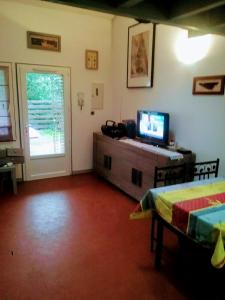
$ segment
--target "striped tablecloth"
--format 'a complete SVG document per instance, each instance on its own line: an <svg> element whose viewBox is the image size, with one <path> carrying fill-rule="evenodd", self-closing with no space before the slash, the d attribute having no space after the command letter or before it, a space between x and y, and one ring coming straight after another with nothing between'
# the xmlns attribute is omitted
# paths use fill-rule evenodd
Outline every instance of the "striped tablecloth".
<svg viewBox="0 0 225 300"><path fill-rule="evenodd" d="M158 188L148 190L142 199L140 204L143 214L147 215L147 213L152 209L156 209L160 216L169 223L183 232L202 245L215 248L211 261L212 265L217 268L223 267L225 263L225 252L224 248L225 238L225 178L216 178L212 179L197 181ZM131 214L131 218L135 218L135 213Z"/></svg>

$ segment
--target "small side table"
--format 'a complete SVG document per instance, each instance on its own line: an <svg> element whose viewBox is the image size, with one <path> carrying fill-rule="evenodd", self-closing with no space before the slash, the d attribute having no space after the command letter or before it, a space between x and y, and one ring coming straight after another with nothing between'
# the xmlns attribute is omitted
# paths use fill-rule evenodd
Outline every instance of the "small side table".
<svg viewBox="0 0 225 300"><path fill-rule="evenodd" d="M0 167L0 173L5 173L10 172L11 174L11 178L13 186L13 190L14 194L17 194L17 189L16 174L16 168L13 164L13 166L6 166Z"/></svg>

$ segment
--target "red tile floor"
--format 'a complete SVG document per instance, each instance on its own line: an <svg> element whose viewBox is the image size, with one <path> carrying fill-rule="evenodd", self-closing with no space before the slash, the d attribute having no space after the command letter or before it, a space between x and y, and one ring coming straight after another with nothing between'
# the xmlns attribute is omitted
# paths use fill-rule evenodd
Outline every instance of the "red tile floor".
<svg viewBox="0 0 225 300"><path fill-rule="evenodd" d="M167 259L160 271L156 271L153 266L153 255L149 250L149 221L129 221L129 214L138 203L110 184L93 174L81 175L29 182L19 184L17 197L8 192L0 195L0 300L51 300L126 299L147 299L151 300L166 299L178 300L187 299L220 299L218 289L211 294L207 292L203 295L208 283L201 283L199 274L203 276L203 271L198 271L194 264L189 268L189 263L184 264L178 257ZM166 233L166 242L175 254L178 242L171 234Z"/></svg>

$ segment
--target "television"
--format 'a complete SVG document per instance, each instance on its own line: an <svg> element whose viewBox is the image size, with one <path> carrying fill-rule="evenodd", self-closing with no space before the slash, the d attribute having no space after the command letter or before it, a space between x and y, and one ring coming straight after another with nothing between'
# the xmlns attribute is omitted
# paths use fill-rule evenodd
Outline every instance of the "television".
<svg viewBox="0 0 225 300"><path fill-rule="evenodd" d="M169 131L169 115L170 114L161 112L145 110L139 110L137 113L137 136L142 139L143 142L158 146L164 147L168 145Z"/></svg>

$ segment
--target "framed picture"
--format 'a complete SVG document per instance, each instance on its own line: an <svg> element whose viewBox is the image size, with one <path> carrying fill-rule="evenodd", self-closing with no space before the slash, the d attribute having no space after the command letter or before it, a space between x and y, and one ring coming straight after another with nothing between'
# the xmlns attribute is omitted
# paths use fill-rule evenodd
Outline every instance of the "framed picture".
<svg viewBox="0 0 225 300"><path fill-rule="evenodd" d="M27 34L27 46L28 48L44 50L55 51L60 52L61 50L61 37L57 35L47 34L35 32L28 31Z"/></svg>
<svg viewBox="0 0 225 300"><path fill-rule="evenodd" d="M86 69L97 70L98 68L98 51L94 50L86 50L85 53L85 63Z"/></svg>
<svg viewBox="0 0 225 300"><path fill-rule="evenodd" d="M223 75L220 75L216 76L211 76L199 77L195 77L193 80L193 89L192 93L195 95L219 95L223 95L224 93L224 80L225 76Z"/></svg>
<svg viewBox="0 0 225 300"><path fill-rule="evenodd" d="M127 63L127 88L149 88L153 86L154 57L155 39L155 24L149 23L140 23L133 25L128 28L128 40Z"/></svg>

